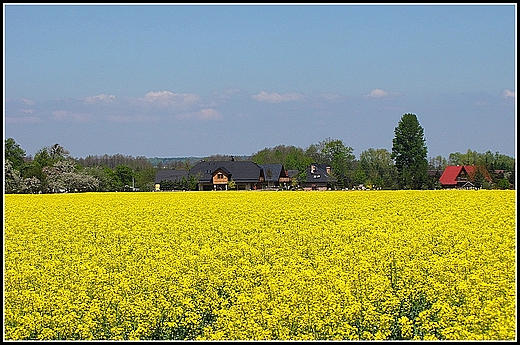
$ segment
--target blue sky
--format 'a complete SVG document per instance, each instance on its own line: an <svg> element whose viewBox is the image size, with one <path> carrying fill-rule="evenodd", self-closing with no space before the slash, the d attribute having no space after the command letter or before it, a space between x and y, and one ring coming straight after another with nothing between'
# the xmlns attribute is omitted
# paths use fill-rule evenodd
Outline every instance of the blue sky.
<svg viewBox="0 0 520 345"><path fill-rule="evenodd" d="M109 154L156 157L227 155L250 155L267 147L292 145L303 148L328 138L336 139L353 148L355 156L370 148L384 148L391 151L395 128L404 113L415 113L424 130L429 157L470 150L498 152L516 158L516 4L494 5L237 5L28 5L4 4L4 138L12 138L31 156L43 147L59 143L75 157Z"/></svg>

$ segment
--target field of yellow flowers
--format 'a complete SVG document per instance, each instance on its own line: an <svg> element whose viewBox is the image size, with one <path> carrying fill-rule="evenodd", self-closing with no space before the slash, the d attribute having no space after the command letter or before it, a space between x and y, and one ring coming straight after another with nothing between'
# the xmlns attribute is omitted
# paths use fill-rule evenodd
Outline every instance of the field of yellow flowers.
<svg viewBox="0 0 520 345"><path fill-rule="evenodd" d="M321 192L257 191L56 194L52 195L4 195L4 339L66 339L319 340L325 339L364 340L380 339L499 340L516 340L516 191L439 190L433 191L332 191Z"/></svg>

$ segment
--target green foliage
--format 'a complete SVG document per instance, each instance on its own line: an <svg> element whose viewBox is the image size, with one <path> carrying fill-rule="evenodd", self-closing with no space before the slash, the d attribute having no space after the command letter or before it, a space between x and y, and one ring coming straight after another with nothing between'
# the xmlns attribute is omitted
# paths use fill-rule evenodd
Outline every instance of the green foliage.
<svg viewBox="0 0 520 345"><path fill-rule="evenodd" d="M356 169L356 183L359 184L361 183L366 184L366 182L370 181L377 187L388 189L394 187L394 182L397 176L397 170L391 157L391 153L385 149L376 149L370 148L361 153L357 168ZM359 170L363 171L363 174L358 173Z"/></svg>
<svg viewBox="0 0 520 345"><path fill-rule="evenodd" d="M20 146L13 138L5 139L5 153L4 160L9 160L11 163L13 169L19 170L24 163L24 160L26 156L26 153Z"/></svg>
<svg viewBox="0 0 520 345"><path fill-rule="evenodd" d="M430 158L429 167L429 169L434 170L444 170L448 164L448 162L445 158L440 155L439 155L434 158Z"/></svg>
<svg viewBox="0 0 520 345"><path fill-rule="evenodd" d="M484 153L479 153L479 152L468 149L466 153L454 152L450 153L448 161L449 165L480 165L485 166L488 171L491 172L495 170L503 170L510 171L514 170L515 164L515 159L506 155L497 152L494 154L489 150Z"/></svg>
<svg viewBox="0 0 520 345"><path fill-rule="evenodd" d="M251 156L251 160L258 164L282 164L286 169L293 170L299 170L303 164L306 166L312 163L312 159L308 157L303 149L293 146L278 145L273 148L264 148Z"/></svg>
<svg viewBox="0 0 520 345"><path fill-rule="evenodd" d="M478 167L477 165L476 170L473 180L473 183L476 188L481 188L486 180L485 176L482 171L482 169L479 165Z"/></svg>
<svg viewBox="0 0 520 345"><path fill-rule="evenodd" d="M501 179L498 183L498 188L501 189L510 189L510 184L508 180L504 178L505 179Z"/></svg>
<svg viewBox="0 0 520 345"><path fill-rule="evenodd" d="M127 166L123 165L118 165L115 169L115 175L117 183L120 189L124 189L130 187L134 185L134 174L131 168Z"/></svg>
<svg viewBox="0 0 520 345"><path fill-rule="evenodd" d="M395 165L398 172L398 178L399 187L405 189L424 189L427 184L427 171L428 167L427 156L427 149L424 136L424 130L420 125L415 114L408 113L403 115L395 130L395 136L393 140L393 144L391 157L395 160Z"/></svg>

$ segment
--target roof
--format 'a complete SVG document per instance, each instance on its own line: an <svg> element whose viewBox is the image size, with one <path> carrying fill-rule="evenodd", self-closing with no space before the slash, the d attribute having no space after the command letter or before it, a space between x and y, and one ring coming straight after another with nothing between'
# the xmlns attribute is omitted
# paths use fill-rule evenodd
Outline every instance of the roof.
<svg viewBox="0 0 520 345"><path fill-rule="evenodd" d="M181 181L183 176L184 177L188 178L188 171L186 170L163 169L162 169L157 171L155 178L155 183L160 183L160 182L165 180L174 181Z"/></svg>
<svg viewBox="0 0 520 345"><path fill-rule="evenodd" d="M463 173L467 173L469 181L473 181L476 173L479 169L483 174L486 179L491 182L492 180L489 174L485 168L467 165L462 166L447 166L439 179L441 185L457 185L457 178Z"/></svg>
<svg viewBox="0 0 520 345"><path fill-rule="evenodd" d="M327 173L327 167L330 165L322 164L311 164L311 165L307 170L307 174L306 181L304 182L311 183L325 183L330 181L333 177L332 175ZM311 167L314 165L315 169L313 173L311 173Z"/></svg>
<svg viewBox="0 0 520 345"><path fill-rule="evenodd" d="M456 179L460 174L463 168L463 166L446 166L446 167L443 173L439 179L439 182L443 185L456 185L457 183Z"/></svg>
<svg viewBox="0 0 520 345"><path fill-rule="evenodd" d="M263 164L259 165L263 170L264 177L266 182L278 182L280 177L285 177L285 171L282 164ZM270 171L271 173L268 172Z"/></svg>
<svg viewBox="0 0 520 345"><path fill-rule="evenodd" d="M299 170L295 169L290 169L292 170L287 170L287 176L290 178L292 178L298 175L299 174Z"/></svg>

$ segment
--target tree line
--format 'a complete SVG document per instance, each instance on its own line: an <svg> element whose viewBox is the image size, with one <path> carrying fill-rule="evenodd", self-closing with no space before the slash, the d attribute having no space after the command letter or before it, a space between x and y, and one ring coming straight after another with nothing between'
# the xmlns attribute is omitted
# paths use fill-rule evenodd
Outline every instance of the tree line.
<svg viewBox="0 0 520 345"><path fill-rule="evenodd" d="M235 157L218 154L202 158L207 161L236 160L251 160L258 164L283 164L286 170L297 170L295 182L302 182L306 177L306 171L312 163L331 165L333 177L330 188L335 189L354 188L361 185L368 188L389 189L440 189L439 178L447 165L473 165L486 168L493 180L490 184L483 176L476 177L477 187L507 189L515 187L515 159L498 152L479 153L470 149L466 153L454 152L447 159L441 156L434 157L427 160L427 148L424 136L424 131L415 114L408 113L403 115L394 131L395 135L392 142L392 150L370 148L362 152L357 160L353 153L354 149L344 144L341 140L328 138L304 148L293 146L279 145L272 148L265 148L251 155ZM188 170L200 161L192 157L182 160L171 160L167 165L160 162L153 166L152 160L143 156L106 155L101 156L91 155L84 158L73 158L65 148L58 144L42 148L35 153L34 157L28 155L12 137L5 140L4 161L4 193L40 193L114 191L152 191L157 170L167 168L182 170ZM184 181L183 188L193 189L197 182L192 180Z"/></svg>

